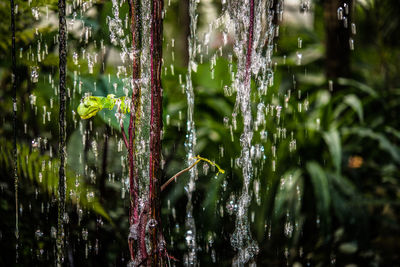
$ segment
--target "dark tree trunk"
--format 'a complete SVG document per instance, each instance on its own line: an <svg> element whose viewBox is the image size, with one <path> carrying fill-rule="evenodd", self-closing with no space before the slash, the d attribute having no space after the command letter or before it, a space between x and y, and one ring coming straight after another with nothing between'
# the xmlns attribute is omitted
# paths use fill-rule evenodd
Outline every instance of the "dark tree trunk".
<svg viewBox="0 0 400 267"><path fill-rule="evenodd" d="M325 70L327 79L335 81L338 77L348 77L350 70L350 50L349 39L351 35L351 25L352 1L338 0L324 0L324 10L325 32L326 37L325 42L326 51ZM343 8L343 16L347 17L347 29L344 25L344 20L338 20L338 9L339 7ZM348 4L348 15L345 11L344 4Z"/></svg>

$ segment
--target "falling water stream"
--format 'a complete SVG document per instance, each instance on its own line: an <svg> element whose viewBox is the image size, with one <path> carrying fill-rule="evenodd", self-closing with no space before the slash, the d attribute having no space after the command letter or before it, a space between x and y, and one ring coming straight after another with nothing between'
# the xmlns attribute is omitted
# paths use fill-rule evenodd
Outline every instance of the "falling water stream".
<svg viewBox="0 0 400 267"><path fill-rule="evenodd" d="M235 230L231 238L231 243L233 247L238 253L233 261L233 265L240 266L250 261L253 261L259 250L257 243L252 239L248 214L252 196L250 188L250 184L254 177L254 173L252 160L255 156L254 151L257 145L252 142L255 131L253 122L252 107L257 101L252 92L252 76L254 79L257 90L254 95L265 95L268 87L272 82L272 70L271 65L272 47L272 42L274 34L274 29L272 22L274 11L271 12L273 1L268 0L264 1L244 0L246 1L232 1L227 4L227 10L233 25L235 37L235 41L233 50L237 60L237 71L233 86L237 92L235 107L232 115L232 119L236 125L237 116L240 112L243 120L243 131L240 138L240 142L242 150L239 158L240 166L242 170L243 178L243 184L242 191L237 202L236 225ZM264 106L261 101L258 106Z"/></svg>
<svg viewBox="0 0 400 267"><path fill-rule="evenodd" d="M187 110L187 137L185 146L187 151L187 161L189 166L195 162L195 156L196 135L195 124L193 116L195 110L194 101L194 91L192 81L192 71L196 71L196 64L197 39L196 35L197 21L197 6L198 0L190 0L189 4L190 26L190 33L188 40L189 45L188 48L188 70L186 78L186 93L188 109ZM197 168L195 167L189 171L190 175L190 179L185 189L188 200L186 208L186 215L185 222L186 232L185 237L188 248L187 254L185 257L185 266L197 266L197 252L196 229L195 218L194 220L192 197L195 190L195 182L198 176Z"/></svg>

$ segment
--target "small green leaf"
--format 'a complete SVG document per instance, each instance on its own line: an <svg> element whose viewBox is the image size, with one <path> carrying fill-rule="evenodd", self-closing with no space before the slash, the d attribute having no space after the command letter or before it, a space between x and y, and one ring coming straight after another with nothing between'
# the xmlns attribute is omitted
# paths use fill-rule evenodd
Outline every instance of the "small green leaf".
<svg viewBox="0 0 400 267"><path fill-rule="evenodd" d="M341 173L341 162L342 158L341 151L341 145L339 132L336 130L331 130L331 131L323 133L323 137L328 147L334 165L337 173Z"/></svg>
<svg viewBox="0 0 400 267"><path fill-rule="evenodd" d="M385 151L391 155L394 160L398 163L400 163L400 151L399 147L392 143L387 139L385 135L372 131L371 129L358 127L348 129L344 129L343 133L348 134L355 134L361 137L365 138L365 137L369 138L378 142L379 146L379 148Z"/></svg>
<svg viewBox="0 0 400 267"><path fill-rule="evenodd" d="M329 211L330 213L331 200L329 187L329 183L326 175L324 171L318 163L313 161L306 164L306 168L310 176L313 187L315 198L317 209L317 211L320 216L321 221L326 231L329 227L330 223L330 216Z"/></svg>
<svg viewBox="0 0 400 267"><path fill-rule="evenodd" d="M344 100L344 104L345 103L349 106L356 112L358 116L360 121L363 122L364 117L363 116L363 110L362 103L359 98L355 95L352 94L350 95L345 96Z"/></svg>
<svg viewBox="0 0 400 267"><path fill-rule="evenodd" d="M350 86L358 89L368 94L373 97L377 97L378 96L375 90L367 85L351 79L344 78L340 78L339 77L338 82L341 85Z"/></svg>
<svg viewBox="0 0 400 267"><path fill-rule="evenodd" d="M350 243L344 243L339 246L339 250L343 253L347 254L351 254L355 253L358 249L358 248L357 244L353 242L348 242Z"/></svg>

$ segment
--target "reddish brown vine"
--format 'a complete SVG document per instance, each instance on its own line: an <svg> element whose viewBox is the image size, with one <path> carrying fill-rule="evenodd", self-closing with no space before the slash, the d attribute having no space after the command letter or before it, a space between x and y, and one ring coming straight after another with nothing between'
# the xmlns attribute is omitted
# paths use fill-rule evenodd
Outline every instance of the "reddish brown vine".
<svg viewBox="0 0 400 267"><path fill-rule="evenodd" d="M124 137L124 141L127 146L128 151L129 171L130 195L130 209L129 213L130 233L133 227L137 227L139 224L138 198L139 194L137 169L135 166L135 142L134 144L136 129L136 124L139 119L140 113L140 67L140 54L139 52L141 47L140 38L140 0L130 0L131 25L132 39L132 48L134 55L132 65L132 89L133 87L129 126L128 130L129 142L126 138L122 122L121 124L121 130ZM130 234L128 239L131 261L135 262L138 253L138 249L135 249L135 237ZM144 257L143 252L141 248L139 256ZM141 239L136 236L136 239Z"/></svg>
<svg viewBox="0 0 400 267"><path fill-rule="evenodd" d="M130 192L130 212L129 216L130 228L130 234L128 239L131 261L135 265L158 266L162 264L164 258L168 257L161 227L160 205L161 149L162 107L161 69L162 61L162 20L163 0L153 0L151 3L151 40L150 44L151 70L151 89L150 142L149 171L149 199L145 206L140 209L138 200L139 194L139 180L138 169L135 165L136 160L135 155L135 136L137 124L140 118L140 52L141 47L140 42L140 0L130 0L131 26L132 34L133 66L132 80L133 78L133 88L131 109L129 127L128 131L129 137L129 141L126 140L125 133L123 131L124 141L128 149ZM146 239L149 241L150 247L146 246ZM120 129L124 131L122 124Z"/></svg>
<svg viewBox="0 0 400 267"><path fill-rule="evenodd" d="M163 29L162 20L163 0L152 0L151 35L150 51L151 59L151 108L150 131L150 163L149 170L150 180L149 187L150 205L149 224L148 222L151 247L151 256L148 262L151 266L161 265L163 257L167 256L166 249L161 227L160 204L161 168L161 141L162 119L162 94L161 77L162 55L162 35Z"/></svg>

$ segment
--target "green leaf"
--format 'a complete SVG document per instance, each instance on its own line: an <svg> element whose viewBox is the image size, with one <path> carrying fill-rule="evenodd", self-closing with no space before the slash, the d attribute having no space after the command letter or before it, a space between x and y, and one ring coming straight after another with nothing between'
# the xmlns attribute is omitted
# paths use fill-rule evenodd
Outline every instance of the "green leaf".
<svg viewBox="0 0 400 267"><path fill-rule="evenodd" d="M346 95L344 99L344 103L345 103L349 106L356 112L358 116L360 121L363 122L364 117L363 116L363 110L362 103L358 97L356 95L352 94L350 95Z"/></svg>
<svg viewBox="0 0 400 267"><path fill-rule="evenodd" d="M329 183L325 172L317 162L312 161L312 162L307 163L306 168L310 176L313 187L318 215L319 213L323 227L327 230L330 224L330 212L331 200L329 188Z"/></svg>
<svg viewBox="0 0 400 267"><path fill-rule="evenodd" d="M98 214L102 216L106 219L114 226L114 224L111 218L107 213L103 207L100 203L97 197L93 203L92 207L94 211Z"/></svg>
<svg viewBox="0 0 400 267"><path fill-rule="evenodd" d="M341 149L341 145L339 132L336 130L331 130L331 131L323 133L323 137L328 147L334 165L337 173L341 173L341 162L342 158Z"/></svg>
<svg viewBox="0 0 400 267"><path fill-rule="evenodd" d="M288 172L283 175L281 179L279 188L275 198L274 209L274 214L277 219L286 214L288 208L290 210L295 210L299 211L301 204L298 200L299 196L297 190L299 189L300 193L303 192L303 181L301 178L301 170L297 169L297 170ZM290 207L286 206L290 205ZM287 178L290 177L290 179Z"/></svg>
<svg viewBox="0 0 400 267"><path fill-rule="evenodd" d="M385 126L385 131L388 133L390 133L398 139L400 140L400 131L397 130L389 126L387 126L386 128Z"/></svg>
<svg viewBox="0 0 400 267"><path fill-rule="evenodd" d="M337 193L339 193L344 196L350 197L354 197L356 193L356 188L350 180L346 177L339 174L339 175L335 173L327 173L327 176L331 184L331 188L336 188L331 190L333 191L337 191Z"/></svg>
<svg viewBox="0 0 400 267"><path fill-rule="evenodd" d="M390 154L393 159L398 163L400 163L400 152L399 147L392 143L387 139L385 135L372 131L371 129L358 127L355 127L353 128L344 129L343 132L345 134L355 134L361 137L366 138L364 137L369 138L378 142L379 146L379 148L385 151Z"/></svg>
<svg viewBox="0 0 400 267"><path fill-rule="evenodd" d="M340 85L349 86L356 88L368 94L373 97L377 97L378 95L374 89L362 83L351 79L344 78L340 78L339 77L338 82Z"/></svg>
<svg viewBox="0 0 400 267"><path fill-rule="evenodd" d="M116 130L120 132L121 130L120 124L119 123L115 115L117 111L117 109L115 106L112 110L104 109L99 112L97 116L101 118L104 122ZM128 130L130 117L130 114L125 114L124 118L123 119L123 123L126 134L128 134Z"/></svg>
<svg viewBox="0 0 400 267"><path fill-rule="evenodd" d="M358 249L358 248L357 244L353 242L348 242L350 243L344 243L339 246L339 249L342 253L347 254L354 254Z"/></svg>
<svg viewBox="0 0 400 267"><path fill-rule="evenodd" d="M78 174L83 174L84 169L83 168L83 164L79 162L81 155L80 155L84 150L84 148L82 140L82 135L81 135L79 130L75 130L71 135L68 142L67 149L67 155L68 153L67 161L67 165L74 169L74 171Z"/></svg>

